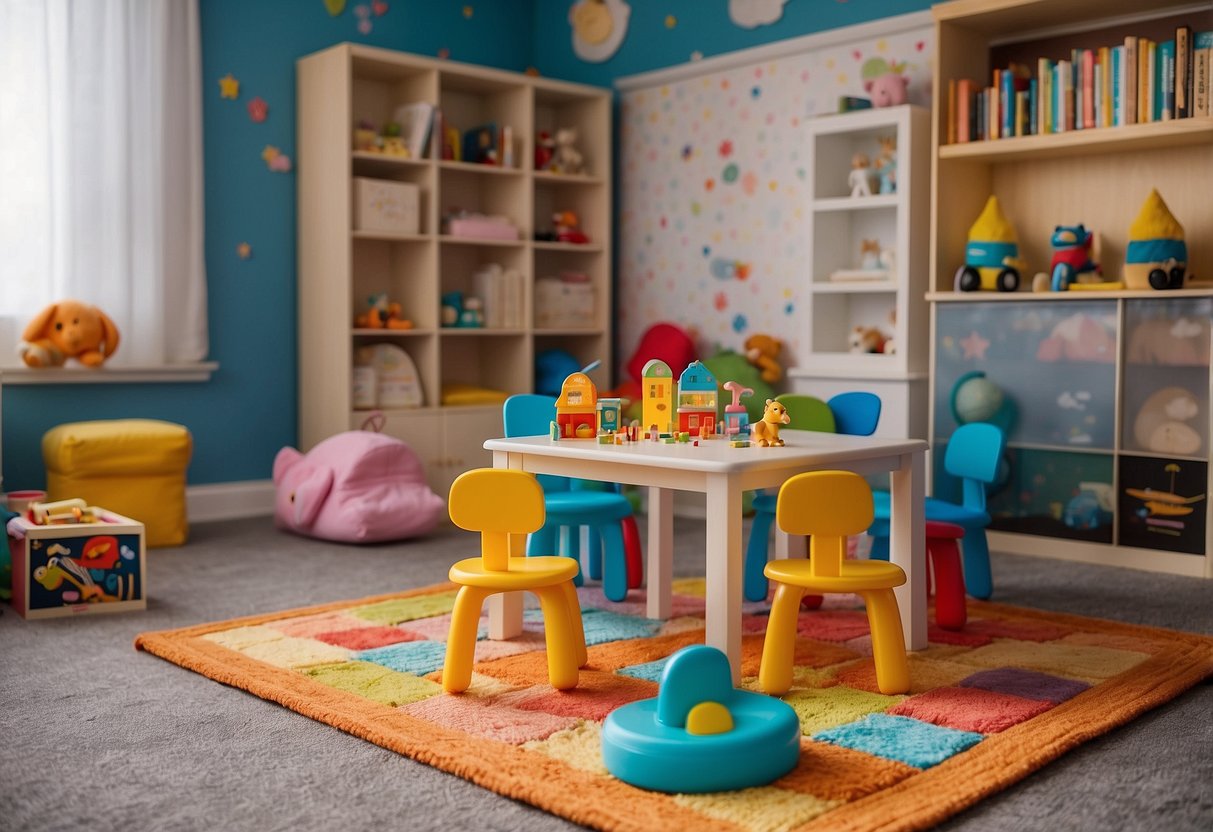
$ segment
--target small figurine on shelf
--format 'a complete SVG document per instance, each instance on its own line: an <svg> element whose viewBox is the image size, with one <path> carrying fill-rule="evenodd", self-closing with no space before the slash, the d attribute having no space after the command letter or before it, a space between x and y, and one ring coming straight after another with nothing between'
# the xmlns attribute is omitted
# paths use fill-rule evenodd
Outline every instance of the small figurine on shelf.
<svg viewBox="0 0 1213 832"><path fill-rule="evenodd" d="M575 146L578 138L576 129L571 128L562 128L557 130L555 138L553 155L549 169L555 172L566 175L579 175L584 173L584 162L582 154Z"/></svg>
<svg viewBox="0 0 1213 832"><path fill-rule="evenodd" d="M879 354L885 352L886 337L877 327L871 327L855 326L848 337L849 352L856 354Z"/></svg>
<svg viewBox="0 0 1213 832"><path fill-rule="evenodd" d="M365 120L360 120L353 133L353 148L356 151L367 152L377 152L379 149L379 136L375 129L373 124Z"/></svg>
<svg viewBox="0 0 1213 832"><path fill-rule="evenodd" d="M389 300L387 293L378 293L368 297L369 310L365 313L358 315L355 319L354 325L358 328L405 330L411 329L414 325L411 321L402 317L400 303Z"/></svg>
<svg viewBox="0 0 1213 832"><path fill-rule="evenodd" d="M451 291L443 294L441 300L441 324L445 327L453 327L458 325L462 315L464 303L462 291Z"/></svg>
<svg viewBox="0 0 1213 832"><path fill-rule="evenodd" d="M1099 265L1092 259L1095 247L1095 235L1081 224L1074 226L1056 226L1049 242L1053 249L1049 276L1037 275L1033 282L1033 291L1065 291L1078 282L1090 287L1103 286L1099 279L1101 271Z"/></svg>
<svg viewBox="0 0 1213 832"><path fill-rule="evenodd" d="M556 241L575 244L589 244L589 237L579 229L579 219L576 213L570 209L554 213L553 218L555 229Z"/></svg>
<svg viewBox="0 0 1213 832"><path fill-rule="evenodd" d="M882 259L882 251L879 239L861 239L861 246L859 268L861 270L869 271L882 270L886 268Z"/></svg>
<svg viewBox="0 0 1213 832"><path fill-rule="evenodd" d="M1124 279L1128 289L1135 290L1150 288L1157 290L1180 289L1184 286L1187 261L1187 252L1183 227L1173 215L1156 189L1150 193L1129 230L1127 247L1125 253Z"/></svg>
<svg viewBox="0 0 1213 832"><path fill-rule="evenodd" d="M875 161L874 168L879 180L879 194L893 194L896 190L896 136L889 136L879 138L881 150Z"/></svg>
<svg viewBox="0 0 1213 832"><path fill-rule="evenodd" d="M386 155L402 158L407 158L411 155L402 133L401 125L395 121L386 123L383 130L382 147L382 152Z"/></svg>
<svg viewBox="0 0 1213 832"><path fill-rule="evenodd" d="M1015 292L1019 288L1021 273L1027 266L1020 258L1017 234L1014 227L1002 212L996 196L991 195L982 211L969 230L964 262L957 271L954 279L955 289L964 292L996 289L1000 292Z"/></svg>
<svg viewBox="0 0 1213 832"><path fill-rule="evenodd" d="M462 310L459 315L458 320L458 326L464 328L483 328L485 323L484 316L483 304L481 299L471 295L464 300Z"/></svg>
<svg viewBox="0 0 1213 832"><path fill-rule="evenodd" d="M865 153L854 153L851 162L851 169L848 181L851 188L851 197L871 196L869 173L870 159Z"/></svg>
<svg viewBox="0 0 1213 832"><path fill-rule="evenodd" d="M551 134L547 131L540 131L536 139L534 162L534 169L537 171L548 171L555 154L555 141Z"/></svg>

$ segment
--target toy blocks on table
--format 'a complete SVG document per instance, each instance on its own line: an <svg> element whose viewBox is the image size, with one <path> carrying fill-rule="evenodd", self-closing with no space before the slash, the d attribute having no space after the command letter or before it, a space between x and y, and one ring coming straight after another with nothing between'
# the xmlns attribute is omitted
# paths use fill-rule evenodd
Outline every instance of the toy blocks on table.
<svg viewBox="0 0 1213 832"><path fill-rule="evenodd" d="M53 501L82 497L88 504L107 506L113 511L134 519L146 526L146 544L151 547L182 545L189 536L185 497L185 475L192 451L192 436L183 426L163 421L142 419L125 419L69 423L52 428L42 438L42 453L47 472L48 498Z"/></svg>
<svg viewBox="0 0 1213 832"><path fill-rule="evenodd" d="M20 538L10 534L8 540L13 566L12 606L25 619L34 619L146 609L146 552L144 523L98 507L95 511L98 522L38 525L23 516L10 520L10 530L22 534Z"/></svg>

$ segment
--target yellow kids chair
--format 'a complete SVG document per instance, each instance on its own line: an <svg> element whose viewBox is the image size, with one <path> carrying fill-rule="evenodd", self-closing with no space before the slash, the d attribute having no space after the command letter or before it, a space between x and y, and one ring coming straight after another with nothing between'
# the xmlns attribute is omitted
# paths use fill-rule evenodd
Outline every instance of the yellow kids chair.
<svg viewBox="0 0 1213 832"><path fill-rule="evenodd" d="M760 687L768 694L783 695L791 686L797 622L801 599L805 593L858 593L865 601L871 631L877 683L882 694L901 694L909 690L909 672L900 615L893 589L907 580L900 566L882 561L845 559L847 536L866 531L874 515L871 488L859 474L842 471L816 471L788 478L779 491L776 512L778 527L791 534L812 536L810 559L787 559L768 562L763 573L777 585L768 622L759 674Z"/></svg>
<svg viewBox="0 0 1213 832"><path fill-rule="evenodd" d="M464 692L470 684L480 615L484 600L494 593L529 590L539 596L545 628L550 684L561 691L577 687L578 669L588 661L581 615L573 579L578 570L578 562L559 556L524 557L525 536L541 528L545 519L543 490L533 475L520 471L501 469L476 469L461 474L451 486L448 503L451 520L462 529L481 532L481 556L461 560L450 568L449 579L460 586L453 609L442 678L444 690L455 693Z"/></svg>

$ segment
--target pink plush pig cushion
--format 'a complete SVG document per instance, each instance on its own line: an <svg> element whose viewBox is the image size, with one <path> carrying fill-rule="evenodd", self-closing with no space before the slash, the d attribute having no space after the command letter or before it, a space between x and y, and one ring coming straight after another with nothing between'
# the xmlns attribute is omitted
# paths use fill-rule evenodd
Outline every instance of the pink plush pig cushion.
<svg viewBox="0 0 1213 832"><path fill-rule="evenodd" d="M401 440L368 431L349 431L325 439L306 454L288 446L279 451L274 461L273 480L276 487L275 523L279 528L308 536L341 542L364 543L404 539L429 533L445 512L445 501L427 487L423 467L415 452Z"/></svg>

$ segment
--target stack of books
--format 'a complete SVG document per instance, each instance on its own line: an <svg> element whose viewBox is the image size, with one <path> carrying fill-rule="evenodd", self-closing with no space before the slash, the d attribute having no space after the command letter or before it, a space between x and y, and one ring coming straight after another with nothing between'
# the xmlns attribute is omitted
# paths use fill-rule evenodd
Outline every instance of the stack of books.
<svg viewBox="0 0 1213 832"><path fill-rule="evenodd" d="M991 85L983 87L972 79L951 79L948 85L947 143L951 143L1053 133L1213 115L1213 32L1194 33L1189 25L1176 28L1174 39L1158 42L1143 37L1127 36L1123 43L1092 49L1072 49L1069 59L1038 58L1035 67L1013 64L993 71Z"/></svg>

